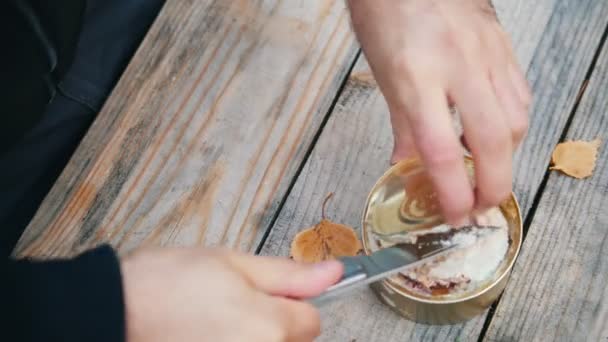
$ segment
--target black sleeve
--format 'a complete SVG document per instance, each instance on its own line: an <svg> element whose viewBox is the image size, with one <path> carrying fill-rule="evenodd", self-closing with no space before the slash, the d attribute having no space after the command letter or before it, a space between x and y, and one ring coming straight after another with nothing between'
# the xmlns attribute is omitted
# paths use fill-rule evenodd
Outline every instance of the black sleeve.
<svg viewBox="0 0 608 342"><path fill-rule="evenodd" d="M6 330L0 332L0 341L23 341L102 342L125 341L125 319L120 266L118 258L110 246L102 246L69 260L41 261L15 260L10 259L6 261L5 269L8 276L4 278L0 294L2 302L7 304L0 307L3 316L7 318Z"/></svg>

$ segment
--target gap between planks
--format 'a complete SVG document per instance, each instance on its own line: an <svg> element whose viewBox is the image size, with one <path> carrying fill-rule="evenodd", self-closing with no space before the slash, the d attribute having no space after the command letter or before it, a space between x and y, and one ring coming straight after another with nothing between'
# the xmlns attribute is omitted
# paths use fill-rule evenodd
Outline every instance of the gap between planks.
<svg viewBox="0 0 608 342"><path fill-rule="evenodd" d="M332 102L331 103L320 125L303 157L290 182L287 189L270 221L268 226L255 250L255 255L259 255L284 206L291 192L315 147L316 144L332 114L337 103L346 86L354 68L361 55L361 49L358 49L352 62L349 66Z"/></svg>
<svg viewBox="0 0 608 342"><path fill-rule="evenodd" d="M599 43L594 53L593 58L586 72L585 77L580 86L578 93L560 137L559 142L563 143L570 129L572 122L586 91L588 83L595 70L599 57L608 37L608 25L606 25ZM541 200L551 172L549 169L550 161L542 180L533 200L530 210L524 220L523 224L522 247L527 234L528 230L532 223L538 206ZM491 306L489 310L477 341L482 342L492 321L496 310L502 298L502 294Z"/></svg>

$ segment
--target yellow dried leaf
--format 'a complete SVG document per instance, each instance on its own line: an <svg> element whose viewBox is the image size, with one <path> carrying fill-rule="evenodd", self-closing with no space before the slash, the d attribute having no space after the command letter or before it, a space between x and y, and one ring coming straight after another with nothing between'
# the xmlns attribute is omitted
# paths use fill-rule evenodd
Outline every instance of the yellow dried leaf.
<svg viewBox="0 0 608 342"><path fill-rule="evenodd" d="M588 177L592 175L594 169L597 156L597 151L601 143L601 139L596 139L592 141L568 141L557 145L552 155L552 165L549 169L560 171L570 176L580 179Z"/></svg>
<svg viewBox="0 0 608 342"><path fill-rule="evenodd" d="M318 262L345 256L355 256L361 249L361 244L354 230L350 227L332 222L325 218L325 204L332 194L329 194L325 200L323 207L322 220L316 225L300 232L296 235L291 245L291 255L294 260L302 262Z"/></svg>

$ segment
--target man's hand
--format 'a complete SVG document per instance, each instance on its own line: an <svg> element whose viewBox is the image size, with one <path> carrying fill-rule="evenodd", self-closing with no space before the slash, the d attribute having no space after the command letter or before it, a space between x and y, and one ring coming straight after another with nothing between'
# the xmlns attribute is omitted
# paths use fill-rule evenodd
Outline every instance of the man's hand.
<svg viewBox="0 0 608 342"><path fill-rule="evenodd" d="M380 88L388 103L395 140L393 162L406 157L419 155L425 164L437 192L443 213L449 222L457 224L475 209L483 209L496 205L510 194L512 173L512 154L526 133L528 121L527 112L531 97L527 83L516 61L509 38L498 22L492 6L487 0L348 0L354 28ZM448 105L454 105L459 111L464 131L464 139L474 158L476 177L474 190L467 178L460 141L453 127Z"/></svg>
<svg viewBox="0 0 608 342"><path fill-rule="evenodd" d="M342 265L336 261L310 265L299 264L286 259L250 256L227 251L198 249L168 249L144 251L127 258L122 263L122 268L126 307L127 329L127 341L132 342L177 341L186 342L212 341L216 342L229 341L275 342L282 341L312 341L320 332L319 316L315 308L306 302L291 298L305 298L315 296L337 281L342 272Z"/></svg>

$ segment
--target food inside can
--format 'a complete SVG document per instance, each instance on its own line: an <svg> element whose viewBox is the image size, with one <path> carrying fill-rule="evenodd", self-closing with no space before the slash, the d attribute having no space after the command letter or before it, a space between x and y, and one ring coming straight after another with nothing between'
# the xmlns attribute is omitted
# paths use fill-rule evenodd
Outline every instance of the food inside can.
<svg viewBox="0 0 608 342"><path fill-rule="evenodd" d="M371 287L381 301L404 318L424 324L454 324L466 321L483 313L498 297L505 287L512 267L521 246L522 225L520 212L516 197L513 193L496 207L474 215L457 228L444 223L431 180L420 160L410 159L398 163L385 172L374 185L368 196L362 218L362 232L363 252L368 255L399 242L415 242L418 246L418 258L433 250L429 244L453 245L458 244L456 248L411 266L399 274L375 283ZM465 163L473 187L475 186L473 160L465 155Z"/></svg>
<svg viewBox="0 0 608 342"><path fill-rule="evenodd" d="M499 208L492 208L483 214L475 216L472 220L461 227L452 227L446 224L441 224L429 228L387 236L375 235L373 246L378 249L389 247L399 242L413 242L430 234L442 233L447 237L440 242L447 245L457 243L462 246L446 254L432 259L428 262L400 274L391 280L408 290L420 296L443 297L459 297L473 292L494 280L498 275L498 271L505 260L509 246L508 224L504 216ZM497 228L485 231L482 236L463 228L471 225L493 226Z"/></svg>

